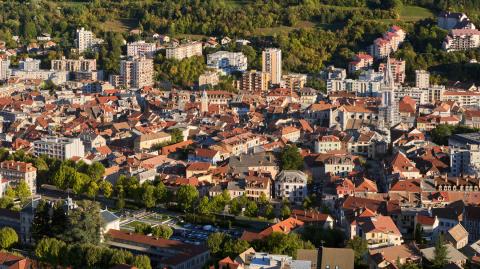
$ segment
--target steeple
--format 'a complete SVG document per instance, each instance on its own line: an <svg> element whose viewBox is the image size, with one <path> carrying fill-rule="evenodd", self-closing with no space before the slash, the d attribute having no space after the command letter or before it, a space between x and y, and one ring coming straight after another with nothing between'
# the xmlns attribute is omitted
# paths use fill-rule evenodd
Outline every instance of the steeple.
<svg viewBox="0 0 480 269"><path fill-rule="evenodd" d="M209 108L208 107L209 103L208 96L205 90L203 90L201 98L201 109L200 109L202 113L204 113L208 112Z"/></svg>
<svg viewBox="0 0 480 269"><path fill-rule="evenodd" d="M390 56L391 55L387 55L387 58L386 67L384 70L384 85L388 87L393 89L394 85L394 80L391 63Z"/></svg>

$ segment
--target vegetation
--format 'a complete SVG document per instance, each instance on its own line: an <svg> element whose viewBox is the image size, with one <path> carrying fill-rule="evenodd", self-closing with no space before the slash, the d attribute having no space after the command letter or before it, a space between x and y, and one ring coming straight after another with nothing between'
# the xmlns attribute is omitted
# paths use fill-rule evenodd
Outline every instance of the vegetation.
<svg viewBox="0 0 480 269"><path fill-rule="evenodd" d="M9 227L5 227L0 229L0 249L9 249L19 241L18 235L17 234L15 230Z"/></svg>
<svg viewBox="0 0 480 269"><path fill-rule="evenodd" d="M306 226L301 234L303 239L311 241L314 245L318 248L322 246L327 247L343 247L344 245L345 237L344 232L338 229L325 229L320 227L312 226Z"/></svg>
<svg viewBox="0 0 480 269"><path fill-rule="evenodd" d="M219 259L229 256L230 257L235 257L249 248L250 246L248 242L240 239L233 239L230 235L223 233L216 232L209 235L206 243L211 252L213 256Z"/></svg>
<svg viewBox="0 0 480 269"><path fill-rule="evenodd" d="M288 145L289 146L284 147L281 153L281 162L282 170L301 170L303 167L303 158L299 151L299 150L296 146L292 146Z"/></svg>
<svg viewBox="0 0 480 269"><path fill-rule="evenodd" d="M298 234L292 233L286 234L279 232L273 232L271 235L261 240L256 240L252 242L252 246L255 250L260 251L264 251L268 253L290 255L288 256L296 257L297 249L315 249L314 245L308 241L303 241Z"/></svg>
<svg viewBox="0 0 480 269"><path fill-rule="evenodd" d="M434 257L432 262L433 268L437 269L444 268L448 263L448 250L443 237L444 236L440 235L438 240L435 243L434 253Z"/></svg>
<svg viewBox="0 0 480 269"><path fill-rule="evenodd" d="M360 237L356 236L355 237L347 242L347 247L348 247L354 250L355 258L355 268L365 266L363 257L367 254L368 250L368 244L366 240Z"/></svg>
<svg viewBox="0 0 480 269"><path fill-rule="evenodd" d="M440 145L448 145L448 140L451 135L456 134L468 133L477 132L480 130L476 128L472 128L462 125L453 125L441 124L431 131L431 137L433 142Z"/></svg>

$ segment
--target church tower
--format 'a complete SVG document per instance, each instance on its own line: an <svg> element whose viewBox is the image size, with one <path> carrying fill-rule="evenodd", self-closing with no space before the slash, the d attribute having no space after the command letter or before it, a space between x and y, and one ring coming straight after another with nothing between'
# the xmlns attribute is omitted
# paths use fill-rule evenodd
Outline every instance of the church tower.
<svg viewBox="0 0 480 269"><path fill-rule="evenodd" d="M205 90L203 90L201 98L201 107L200 111L203 113L207 113L209 109L208 106L209 106L208 102L209 104L208 96Z"/></svg>

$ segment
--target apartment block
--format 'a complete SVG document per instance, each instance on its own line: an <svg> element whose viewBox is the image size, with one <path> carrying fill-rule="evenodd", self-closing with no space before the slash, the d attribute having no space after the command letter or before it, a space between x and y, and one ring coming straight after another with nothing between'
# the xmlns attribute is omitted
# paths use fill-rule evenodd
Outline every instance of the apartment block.
<svg viewBox="0 0 480 269"><path fill-rule="evenodd" d="M128 43L127 46L127 56L131 56L135 57L136 56L140 56L153 57L156 51L156 44L154 43L148 43L144 41L135 41L137 42Z"/></svg>
<svg viewBox="0 0 480 269"><path fill-rule="evenodd" d="M10 75L10 69L9 71L10 62L11 61L7 60L0 59L0 80L7 80Z"/></svg>
<svg viewBox="0 0 480 269"><path fill-rule="evenodd" d="M405 40L406 34L404 30L397 26L393 26L380 38L376 39L371 47L371 54L374 58L379 59L386 57L397 50L400 44Z"/></svg>
<svg viewBox="0 0 480 269"><path fill-rule="evenodd" d="M277 176L275 182L275 192L276 198L289 200L290 202L301 203L305 198L308 194L307 187L307 178L306 174L301 171L293 170L282 170Z"/></svg>
<svg viewBox="0 0 480 269"><path fill-rule="evenodd" d="M19 61L19 69L25 71L36 71L40 70L40 65L41 61L37 59L27 58L25 60Z"/></svg>
<svg viewBox="0 0 480 269"><path fill-rule="evenodd" d="M76 32L76 38L75 43L79 53L84 53L87 49L91 49L97 45L103 43L103 39L96 38L93 32L86 30L82 27L81 29L77 29Z"/></svg>
<svg viewBox="0 0 480 269"><path fill-rule="evenodd" d="M270 79L270 74L266 72L256 71L257 70L252 70L242 74L242 77L240 83L240 91L245 92L256 93L260 93L268 91L268 87Z"/></svg>
<svg viewBox="0 0 480 269"><path fill-rule="evenodd" d="M294 90L298 90L304 87L307 81L307 75L303 74L289 73L291 74L282 75L282 80L281 87L289 89L293 91Z"/></svg>
<svg viewBox="0 0 480 269"><path fill-rule="evenodd" d="M406 62L403 60L399 60L392 58L390 60L391 70L395 84L403 84L405 80L405 70ZM381 63L379 66L379 72L385 73L385 70L387 65L385 63Z"/></svg>
<svg viewBox="0 0 480 269"><path fill-rule="evenodd" d="M447 51L459 51L466 50L479 47L480 45L480 31L475 29L452 29L449 34L445 39L443 43L443 48Z"/></svg>
<svg viewBox="0 0 480 269"><path fill-rule="evenodd" d="M207 71L199 76L198 83L198 87L201 89L207 88L209 86L214 86L218 85L219 81L219 76L217 72L213 71Z"/></svg>
<svg viewBox="0 0 480 269"><path fill-rule="evenodd" d="M32 194L36 194L36 184L37 170L32 163L21 162L19 161L7 160L0 163L0 174L4 179L8 180L17 184L22 180L26 182Z"/></svg>
<svg viewBox="0 0 480 269"><path fill-rule="evenodd" d="M66 59L65 57L61 57L63 58L59 60L52 60L51 63L51 69L55 71L59 71L80 72L78 71L85 72L96 71L97 69L96 63L96 59L84 59L82 56L78 59Z"/></svg>
<svg viewBox="0 0 480 269"><path fill-rule="evenodd" d="M143 57L131 57L126 60L122 60L120 64L120 74L118 83L122 86L129 88L141 88L145 86L152 86L154 83L154 67L153 60Z"/></svg>
<svg viewBox="0 0 480 269"><path fill-rule="evenodd" d="M279 84L281 83L282 73L282 53L280 49L274 48L268 48L262 52L262 72L265 72L270 74L271 82L273 84Z"/></svg>
<svg viewBox="0 0 480 269"><path fill-rule="evenodd" d="M207 55L207 66L210 68L215 69L219 71L224 74L230 74L236 72L243 72L247 70L248 64L247 57L243 53L239 52L218 51L214 53Z"/></svg>
<svg viewBox="0 0 480 269"><path fill-rule="evenodd" d="M78 138L54 137L50 136L48 137L44 137L40 140L34 141L34 155L36 156L45 155L51 158L55 158L63 160L67 160L73 157L84 157L85 152L83 142Z"/></svg>
<svg viewBox="0 0 480 269"><path fill-rule="evenodd" d="M428 71L424 70L416 70L415 73L416 74L415 87L422 89L426 89L430 87L430 74Z"/></svg>
<svg viewBox="0 0 480 269"><path fill-rule="evenodd" d="M166 58L169 59L174 59L181 60L185 58L189 58L195 56L202 56L202 43L200 42L190 42L192 43L181 44L177 46L174 46L166 48Z"/></svg>

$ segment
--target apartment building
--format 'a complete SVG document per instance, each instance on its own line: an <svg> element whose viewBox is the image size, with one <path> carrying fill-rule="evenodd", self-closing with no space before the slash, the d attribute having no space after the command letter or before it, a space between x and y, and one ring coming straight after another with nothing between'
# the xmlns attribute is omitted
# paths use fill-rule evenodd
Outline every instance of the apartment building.
<svg viewBox="0 0 480 269"><path fill-rule="evenodd" d="M475 29L475 25L473 25L467 15L463 13L453 12L448 11L446 12L441 12L437 17L437 23L439 27L447 30L458 29Z"/></svg>
<svg viewBox="0 0 480 269"><path fill-rule="evenodd" d="M9 60L1 59L0 60L0 80L7 80L10 75L10 69L9 71L10 62Z"/></svg>
<svg viewBox="0 0 480 269"><path fill-rule="evenodd" d="M66 59L65 57L61 57L63 58L59 60L52 60L51 63L51 69L55 71L63 71L76 72L80 71L85 72L96 71L97 69L96 63L96 59L83 59L85 58L81 57L78 59Z"/></svg>
<svg viewBox="0 0 480 269"><path fill-rule="evenodd" d="M359 97L379 96L382 83L381 81L368 80L352 79L337 80L339 79L331 79L327 81L327 93L335 92L344 91L356 93Z"/></svg>
<svg viewBox="0 0 480 269"><path fill-rule="evenodd" d="M406 62L403 60L399 60L392 58L391 57L390 62L391 70L395 84L402 84L404 83L406 74L405 73ZM384 73L387 66L384 62L379 65L379 72Z"/></svg>
<svg viewBox="0 0 480 269"><path fill-rule="evenodd" d="M348 66L348 73L353 74L359 71L364 70L368 70L373 64L374 59L371 55L364 53L359 53L354 56L353 61L350 62Z"/></svg>
<svg viewBox="0 0 480 269"><path fill-rule="evenodd" d="M397 50L400 44L405 40L406 34L404 30L397 26L393 26L385 33L384 33L383 37L376 39L371 47L371 54L374 58L378 59L385 58L393 52Z"/></svg>
<svg viewBox="0 0 480 269"><path fill-rule="evenodd" d="M195 56L202 56L202 43L200 42L189 42L191 43L181 44L177 46L173 46L166 48L166 58L169 59L174 59L181 60L185 58L189 58Z"/></svg>
<svg viewBox="0 0 480 269"><path fill-rule="evenodd" d="M93 32L86 30L82 27L81 29L77 29L76 32L76 38L75 43L79 53L83 53L84 52L88 49L92 49L93 48L97 45L103 43L103 39L96 38Z"/></svg>
<svg viewBox="0 0 480 269"><path fill-rule="evenodd" d="M127 46L127 56L136 57L138 56L153 57L156 51L156 44L154 43L148 43L144 41L135 41L137 42L128 43Z"/></svg>
<svg viewBox="0 0 480 269"><path fill-rule="evenodd" d="M159 133L154 133L144 134L137 136L134 141L134 148L136 151L140 151L145 149L149 149L154 146L162 143L166 143L171 141L171 135L167 133L163 132L157 132Z"/></svg>
<svg viewBox="0 0 480 269"><path fill-rule="evenodd" d="M276 176L275 183L275 194L276 198L289 200L291 202L297 203L301 203L306 198L308 194L307 185L308 180L306 174L301 171L295 170L283 170Z"/></svg>
<svg viewBox="0 0 480 269"><path fill-rule="evenodd" d="M282 53L280 49L274 48L268 48L262 52L262 72L266 72L269 73L272 85L273 84L279 84L281 83L282 73Z"/></svg>
<svg viewBox="0 0 480 269"><path fill-rule="evenodd" d="M141 88L145 86L153 86L154 82L154 68L153 59L149 59L145 57L132 57L121 61L120 66L120 72L119 81L120 85L113 85L116 86L123 86L127 88Z"/></svg>
<svg viewBox="0 0 480 269"><path fill-rule="evenodd" d="M331 135L324 135L326 136L322 136L315 140L314 147L314 152L317 153L325 153L330 151L339 150L342 148L342 144L339 138L335 136Z"/></svg>
<svg viewBox="0 0 480 269"><path fill-rule="evenodd" d="M267 199L271 199L271 187L270 178L266 177L258 176L254 175L250 175L245 177L245 195L249 198L254 199L252 200L257 200L261 197L262 193L264 194Z"/></svg>
<svg viewBox="0 0 480 269"><path fill-rule="evenodd" d="M204 89L208 87L209 86L213 86L211 87L218 85L219 81L219 77L218 72L212 71L206 71L206 72L200 75L198 81L198 86L200 89Z"/></svg>
<svg viewBox="0 0 480 269"><path fill-rule="evenodd" d="M32 194L36 194L36 184L37 170L32 163L21 162L19 161L7 160L0 163L0 174L4 179L8 180L17 184L22 180L26 182Z"/></svg>
<svg viewBox="0 0 480 269"><path fill-rule="evenodd" d="M452 176L471 175L476 176L480 176L480 145L467 144L463 147L449 147L450 152L450 172Z"/></svg>
<svg viewBox="0 0 480 269"><path fill-rule="evenodd" d="M207 55L207 67L217 70L223 74L231 74L235 72L242 72L246 71L248 67L248 63L247 58L243 53L239 52L218 51L214 53Z"/></svg>
<svg viewBox="0 0 480 269"><path fill-rule="evenodd" d="M51 158L55 158L63 160L67 160L73 157L84 157L85 152L84 147L82 142L79 138L75 138L57 137L48 136L46 137L42 137L41 140L34 141L34 152L33 150L35 156L45 155Z"/></svg>
<svg viewBox="0 0 480 269"><path fill-rule="evenodd" d="M244 72L241 79L240 84L240 91L244 92L253 93L260 93L268 91L268 89L270 78L270 73L253 70L249 70L251 71Z"/></svg>
<svg viewBox="0 0 480 269"><path fill-rule="evenodd" d="M478 106L479 103L480 105L480 91L474 91L454 90L445 90L444 92L443 90L440 100L443 101L455 101L460 106Z"/></svg>
<svg viewBox="0 0 480 269"><path fill-rule="evenodd" d="M307 82L307 75L303 74L290 73L288 74L282 75L282 79L281 88L285 88L289 89L293 91L296 91L304 87Z"/></svg>
<svg viewBox="0 0 480 269"><path fill-rule="evenodd" d="M19 69L25 71L36 71L40 70L40 65L41 61L37 59L27 58L24 60L19 61Z"/></svg>
<svg viewBox="0 0 480 269"><path fill-rule="evenodd" d="M430 87L430 74L428 71L424 70L416 70L415 73L416 77L415 84L415 88L426 89Z"/></svg>
<svg viewBox="0 0 480 269"><path fill-rule="evenodd" d="M480 31L475 29L452 29L445 39L443 43L443 48L447 51L459 51L466 50L479 47L480 45Z"/></svg>

